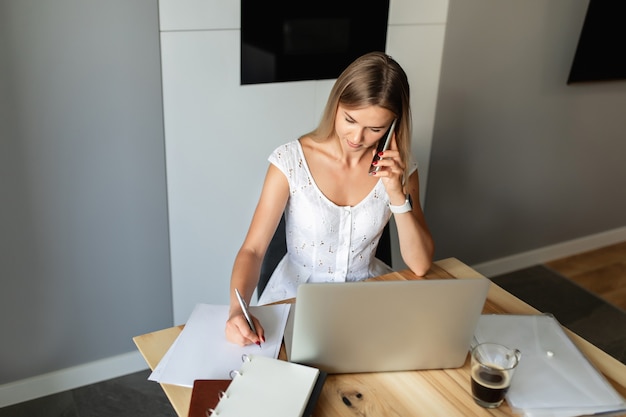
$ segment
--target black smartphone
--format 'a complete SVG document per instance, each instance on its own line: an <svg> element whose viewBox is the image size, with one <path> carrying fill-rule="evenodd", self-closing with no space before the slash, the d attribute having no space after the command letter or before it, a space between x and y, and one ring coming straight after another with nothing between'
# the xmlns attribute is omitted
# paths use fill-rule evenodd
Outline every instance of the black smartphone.
<svg viewBox="0 0 626 417"><path fill-rule="evenodd" d="M389 149L391 142L396 123L396 119L395 118L390 127L383 137L379 140L376 152L372 161L372 165L371 165L369 169L369 173L377 172L381 167L373 165L374 162L380 160L379 153Z"/></svg>

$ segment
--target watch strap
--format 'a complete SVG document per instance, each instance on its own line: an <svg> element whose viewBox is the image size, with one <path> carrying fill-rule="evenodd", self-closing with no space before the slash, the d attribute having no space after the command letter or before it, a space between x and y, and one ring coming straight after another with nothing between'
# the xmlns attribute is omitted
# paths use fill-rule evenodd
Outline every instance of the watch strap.
<svg viewBox="0 0 626 417"><path fill-rule="evenodd" d="M410 212L412 209L412 201L411 196L410 194L406 194L405 204L401 205L395 205L389 204L389 207L392 213L398 214L403 213Z"/></svg>

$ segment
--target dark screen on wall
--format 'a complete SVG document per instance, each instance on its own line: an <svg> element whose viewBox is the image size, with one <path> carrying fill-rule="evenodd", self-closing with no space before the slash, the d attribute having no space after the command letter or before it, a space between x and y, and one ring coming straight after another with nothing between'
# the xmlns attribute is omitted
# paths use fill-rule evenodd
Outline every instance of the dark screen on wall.
<svg viewBox="0 0 626 417"><path fill-rule="evenodd" d="M248 84L337 78L343 69L359 56L372 51L385 51L388 18L389 0L333 0L319 0L307 2L288 0L241 0L241 84Z"/></svg>
<svg viewBox="0 0 626 417"><path fill-rule="evenodd" d="M577 48L567 83L626 79L626 1L620 0L590 0L584 23L581 31Z"/></svg>

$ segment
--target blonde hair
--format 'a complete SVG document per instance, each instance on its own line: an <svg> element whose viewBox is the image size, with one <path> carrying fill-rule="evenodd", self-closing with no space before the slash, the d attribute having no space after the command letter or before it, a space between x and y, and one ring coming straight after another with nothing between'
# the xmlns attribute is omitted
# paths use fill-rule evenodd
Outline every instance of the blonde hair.
<svg viewBox="0 0 626 417"><path fill-rule="evenodd" d="M402 160L407 170L409 169L411 134L410 94L408 80L405 72L395 60L383 52L371 52L356 59L343 71L336 81L331 91L319 124L316 129L307 135L318 141L325 141L333 135L335 130L335 117L339 105L352 109L356 109L371 106L379 106L392 112L397 120L395 129L397 146Z"/></svg>

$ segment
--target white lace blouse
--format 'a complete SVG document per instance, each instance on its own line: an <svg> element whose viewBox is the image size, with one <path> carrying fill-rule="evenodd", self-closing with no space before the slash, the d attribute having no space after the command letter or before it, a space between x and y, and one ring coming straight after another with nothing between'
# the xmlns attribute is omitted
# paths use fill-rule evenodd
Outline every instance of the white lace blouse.
<svg viewBox="0 0 626 417"><path fill-rule="evenodd" d="M277 266L259 300L259 305L294 297L299 284L306 282L340 282L361 280L390 272L391 268L375 257L375 252L384 227L390 218L389 199L382 181L378 181L369 194L355 206L338 206L327 198L318 188L309 170L300 142L296 140L278 147L267 159L282 171L288 179L290 194L285 211L287 253Z"/></svg>

